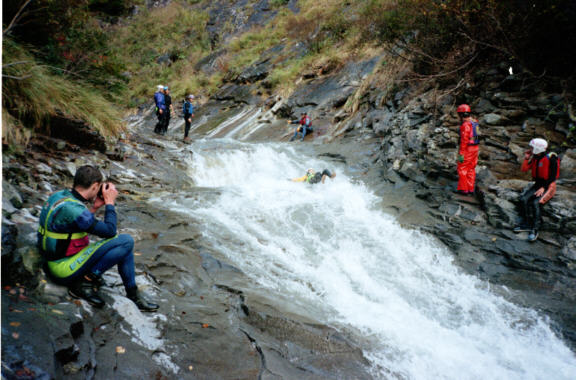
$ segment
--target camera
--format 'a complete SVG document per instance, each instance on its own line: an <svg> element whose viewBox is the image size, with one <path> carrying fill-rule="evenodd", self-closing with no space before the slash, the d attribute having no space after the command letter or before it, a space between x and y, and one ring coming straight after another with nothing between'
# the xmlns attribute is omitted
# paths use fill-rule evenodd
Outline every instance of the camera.
<svg viewBox="0 0 576 380"><path fill-rule="evenodd" d="M105 185L105 189L108 190L109 186L109 183L102 183L100 187L98 192L97 197L103 199L103 192L102 192Z"/></svg>

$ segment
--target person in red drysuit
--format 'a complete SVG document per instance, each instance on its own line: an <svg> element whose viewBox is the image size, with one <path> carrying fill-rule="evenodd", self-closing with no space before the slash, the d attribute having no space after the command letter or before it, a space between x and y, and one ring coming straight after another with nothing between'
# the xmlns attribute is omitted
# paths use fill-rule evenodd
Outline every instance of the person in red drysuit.
<svg viewBox="0 0 576 380"><path fill-rule="evenodd" d="M475 170L478 160L479 145L478 126L478 121L471 117L471 110L470 106L466 104L462 104L457 109L461 124L459 128L459 145L457 171L459 178L456 192L465 195L473 195L475 190L475 182L476 174Z"/></svg>

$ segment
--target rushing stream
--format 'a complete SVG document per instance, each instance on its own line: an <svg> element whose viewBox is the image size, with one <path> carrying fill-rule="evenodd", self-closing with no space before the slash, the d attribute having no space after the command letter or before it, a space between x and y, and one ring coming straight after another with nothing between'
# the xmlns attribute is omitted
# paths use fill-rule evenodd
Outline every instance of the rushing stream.
<svg viewBox="0 0 576 380"><path fill-rule="evenodd" d="M552 331L545 319L533 311L519 307L492 292L488 284L461 272L451 261L451 255L432 238L416 231L404 229L390 216L381 211L379 200L368 188L346 176L344 167L308 156L300 150L302 146L277 143L258 144L218 139L199 140L188 146L188 174L199 187L215 191L174 194L169 202L156 198L151 201L202 221L204 227L202 238L258 284L257 289L247 289L247 294L262 294L279 308L346 331L360 344L371 363L376 378L441 379L576 379L576 357ZM336 170L337 178L314 186L287 180L303 175L308 168Z"/></svg>

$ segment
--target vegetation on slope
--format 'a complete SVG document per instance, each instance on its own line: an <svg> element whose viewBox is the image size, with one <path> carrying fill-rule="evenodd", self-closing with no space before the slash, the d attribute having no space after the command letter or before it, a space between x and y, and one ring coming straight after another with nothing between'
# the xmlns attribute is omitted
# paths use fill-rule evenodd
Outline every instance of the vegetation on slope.
<svg viewBox="0 0 576 380"><path fill-rule="evenodd" d="M115 136L122 128L121 113L97 91L89 85L83 85L81 81L71 81L62 76L53 74L50 67L39 63L21 46L6 37L3 42L3 81L2 85L3 101L3 108L2 117L3 121L2 136L3 142L14 148L26 146L34 128L43 129L49 129L51 117L57 116L83 121L99 132L104 137Z"/></svg>
<svg viewBox="0 0 576 380"><path fill-rule="evenodd" d="M56 116L83 121L106 137L115 135L122 129L121 112L110 101L125 88L125 81L120 74L123 67L120 58L110 53L105 30L99 24L97 19L92 16L91 5L98 5L100 1L76 0L53 1L49 0L27 1L8 0L3 2L3 83L2 87L3 109L3 145L10 148L20 149L25 146L33 130L50 130L51 119Z"/></svg>
<svg viewBox="0 0 576 380"><path fill-rule="evenodd" d="M564 77L566 87L573 85L576 76L571 52L576 43L576 2L569 0L550 1L481 0L299 0L297 14L290 10L288 0L274 0L269 3L276 15L271 22L247 30L224 23L218 27L225 31L244 30L219 42L211 38L208 29L210 7L223 5L205 0L173 0L164 7L146 9L145 0L8 0L4 2L4 76L3 96L5 129L3 136L6 142L27 134L15 131L14 126L47 127L51 115L62 113L87 121L105 134L115 134L118 112L110 102L132 108L148 101L157 84L169 84L176 99L190 92L210 96L225 82L233 79L246 68L259 60L262 53L273 47L282 46L284 50L273 56L271 73L262 84L265 91L289 94L303 72L326 66L338 67L350 59L357 59L377 49L386 49L397 57L382 64L390 66L385 71L391 73L405 69L405 62L410 63L412 80L435 80L453 86L474 67L495 60L530 70L537 75L554 75ZM210 71L196 69L197 63L212 54L218 57ZM30 89L37 87L53 94L41 103ZM234 11L248 15L254 11L255 1L249 1ZM80 98L89 99L89 107L83 106ZM48 84L68 89L47 88ZM26 60L27 64L14 64L20 60Z"/></svg>

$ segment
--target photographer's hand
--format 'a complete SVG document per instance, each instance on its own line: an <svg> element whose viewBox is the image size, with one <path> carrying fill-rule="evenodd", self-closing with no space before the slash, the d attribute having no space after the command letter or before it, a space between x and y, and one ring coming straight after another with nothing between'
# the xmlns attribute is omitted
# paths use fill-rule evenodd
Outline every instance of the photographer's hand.
<svg viewBox="0 0 576 380"><path fill-rule="evenodd" d="M118 192L114 184L110 183L107 183L103 185L102 191L104 202L107 205L114 205L116 199L118 195Z"/></svg>
<svg viewBox="0 0 576 380"><path fill-rule="evenodd" d="M98 209L102 207L104 204L104 200L101 198L97 196L98 197L95 197L93 205L90 211L93 213L96 213Z"/></svg>

